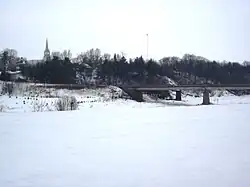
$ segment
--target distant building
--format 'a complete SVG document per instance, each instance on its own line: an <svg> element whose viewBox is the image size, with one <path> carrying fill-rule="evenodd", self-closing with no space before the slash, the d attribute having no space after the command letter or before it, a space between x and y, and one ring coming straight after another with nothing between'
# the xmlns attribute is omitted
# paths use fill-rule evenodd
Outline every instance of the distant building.
<svg viewBox="0 0 250 187"><path fill-rule="evenodd" d="M8 74L10 82L11 81L22 80L26 79L22 76L21 71L7 71L6 73Z"/></svg>
<svg viewBox="0 0 250 187"><path fill-rule="evenodd" d="M43 62L43 60L40 60L36 59L37 60L28 60L27 63L29 65L37 65L35 64L39 63Z"/></svg>

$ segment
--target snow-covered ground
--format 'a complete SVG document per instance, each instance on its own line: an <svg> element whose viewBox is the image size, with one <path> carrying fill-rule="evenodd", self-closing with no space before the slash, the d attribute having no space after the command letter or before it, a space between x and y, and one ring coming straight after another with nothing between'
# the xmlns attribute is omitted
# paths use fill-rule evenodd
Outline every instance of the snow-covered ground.
<svg viewBox="0 0 250 187"><path fill-rule="evenodd" d="M215 105L199 106L202 101L202 97L194 97L189 94L183 94L183 101L176 101L156 100L144 94L145 103L138 103L131 100L111 99L121 92L113 87L103 89L83 90L28 89L22 86L13 92L11 97L4 95L0 96L0 106L4 106L4 112L0 112L0 187L66 187L70 186L79 187L85 186L98 187L128 187L133 186L164 187L168 186L175 187L250 187L250 151L249 147L250 139L250 96L243 96L239 97L226 93L221 97L216 92L211 100ZM54 111L54 104L58 98L66 95L75 96L79 104L79 109L75 111L61 112ZM37 104L45 105L44 110L50 112L34 112Z"/></svg>
<svg viewBox="0 0 250 187"><path fill-rule="evenodd" d="M202 94L198 92L193 94L191 91L187 91L183 92L182 98L181 102L170 100L165 100L157 99L151 96L144 94L144 98L147 103L138 103L132 100L118 99L123 93L119 88L110 86L111 87L96 89L68 90L66 89L57 89L42 87L36 87L30 84L18 83L20 84L15 84L13 91L9 97L8 94L0 95L0 111L5 112L29 112L52 111L56 111L55 104L58 99L66 95L69 96L75 96L79 104L79 111L83 108L91 108L112 106L116 106L141 107L159 107L182 106L193 106L198 105L202 103ZM250 103L250 96L235 96L231 94L226 91L214 91L211 95L211 102L216 105L235 104L245 104ZM171 96L175 97L175 92L171 92ZM0 91L2 90L1 86L4 84L0 84ZM39 106L43 106L41 111L39 107Z"/></svg>
<svg viewBox="0 0 250 187"><path fill-rule="evenodd" d="M79 109L84 108L90 108L94 106L98 106L101 105L105 106L109 103L113 103L115 99L119 97L122 94L120 89L112 86L106 88L98 89L84 89L78 90L58 89L48 88L30 87L26 84L20 85L15 86L11 95L5 94L0 96L0 105L2 109L0 111L7 112L37 112L37 106L43 106L44 111L55 111L55 104L57 100L64 96L75 96L79 104ZM123 100L120 101L122 104ZM0 91L1 94L1 88Z"/></svg>
<svg viewBox="0 0 250 187"><path fill-rule="evenodd" d="M61 89L62 95L73 95L76 97L79 104L78 110L81 110L85 108L106 108L110 106L116 107L121 106L132 108L136 108L147 107L151 108L154 107L162 107L185 106L194 106L198 105L202 103L202 97L183 96L182 101L166 100L156 99L151 97L147 95L144 95L145 103L139 103L131 100L119 99L112 99L110 93L106 92L102 92L102 90L96 91L92 90L84 91L80 94L81 93L71 93L64 90L63 92ZM51 97L47 96L36 96L38 97L30 96L10 96L5 95L0 97L0 104L3 108L3 112L40 112L40 110L37 110L37 106L43 105L43 111L55 111L55 102L61 97L59 96L55 96ZM247 96L225 96L219 97L215 96L210 98L211 102L215 105L221 105L244 104L250 104L250 96L246 95Z"/></svg>
<svg viewBox="0 0 250 187"><path fill-rule="evenodd" d="M154 107L149 104L140 104L136 105L122 104L117 103L98 107L87 107L77 111L69 112L16 113L0 113L0 187L66 187L70 186L79 187L85 186L98 187L130 186L189 187L250 187L250 151L249 147L250 137L250 104L213 105L205 106Z"/></svg>
<svg viewBox="0 0 250 187"><path fill-rule="evenodd" d="M82 95L76 95L77 100L79 104L78 110L89 108L103 108L103 109L111 107L116 107L139 108L143 108L168 107L191 106L196 106L202 104L202 98L200 97L195 98L190 96L183 97L183 101L165 100L159 100L161 99L156 100L146 95L144 97L147 101L144 103L139 103L132 100L116 99L113 100L107 96L94 95L90 94ZM13 113L19 112L23 113L24 112L56 111L55 104L58 98L35 97L11 96L13 97L5 96L0 96L0 104L3 108L2 112L15 112ZM233 105L246 104L250 104L250 96L226 96L222 97L211 97L211 102L215 105ZM42 105L42 111L37 108Z"/></svg>

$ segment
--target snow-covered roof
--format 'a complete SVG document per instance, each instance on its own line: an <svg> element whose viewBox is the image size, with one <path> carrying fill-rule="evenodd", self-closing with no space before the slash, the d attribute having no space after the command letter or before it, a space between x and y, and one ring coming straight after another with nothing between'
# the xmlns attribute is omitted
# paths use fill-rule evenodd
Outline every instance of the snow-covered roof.
<svg viewBox="0 0 250 187"><path fill-rule="evenodd" d="M14 75L15 74L20 74L22 72L20 71L6 71L6 73Z"/></svg>

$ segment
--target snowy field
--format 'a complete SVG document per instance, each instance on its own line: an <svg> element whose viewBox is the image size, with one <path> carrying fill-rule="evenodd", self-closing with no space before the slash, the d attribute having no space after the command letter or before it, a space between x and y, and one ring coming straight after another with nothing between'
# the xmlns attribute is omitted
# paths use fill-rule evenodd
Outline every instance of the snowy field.
<svg viewBox="0 0 250 187"><path fill-rule="evenodd" d="M109 90L88 90L71 93L64 90L60 90L50 96L43 94L33 94L13 96L0 96L0 104L7 106L7 111L0 113L0 187L118 187L202 187L250 187L250 181L250 96L244 96L238 97L230 95L210 98L214 105L204 106L196 106L202 102L202 98L196 98L189 96L184 96L182 102L160 100L156 101L146 96L147 103L139 103L129 100L117 99L111 100ZM46 102L51 108L56 98L66 94L75 95L80 103L79 109L75 111L61 112L50 111L46 112L32 112L34 102Z"/></svg>
<svg viewBox="0 0 250 187"><path fill-rule="evenodd" d="M148 95L144 95L145 103L139 103L132 100L118 99L112 99L108 92L102 92L102 90L95 91L93 90L84 91L81 93L76 93L72 94L64 90L61 90L62 95L73 95L76 97L79 104L78 110L89 108L98 108L119 107L119 106L131 108L143 108L168 107L191 106L196 106L202 103L202 97L183 96L181 101L167 100L163 100L152 98ZM42 112L49 111L56 111L54 104L60 97L59 95L51 97L47 96L10 96L4 95L0 97L0 108L2 105L2 112L12 112L16 113L30 112L40 112L42 111L37 111L37 106L44 105ZM220 96L222 97L215 96L210 98L211 102L215 105L229 105L250 104L250 95L244 96Z"/></svg>
<svg viewBox="0 0 250 187"><path fill-rule="evenodd" d="M45 187L92 186L96 187L107 186L140 186L205 187L250 187L250 151L249 147L250 137L249 112L250 104L230 105L163 107L150 107L110 106L106 108L88 108L72 112L15 113L0 113L0 187Z"/></svg>

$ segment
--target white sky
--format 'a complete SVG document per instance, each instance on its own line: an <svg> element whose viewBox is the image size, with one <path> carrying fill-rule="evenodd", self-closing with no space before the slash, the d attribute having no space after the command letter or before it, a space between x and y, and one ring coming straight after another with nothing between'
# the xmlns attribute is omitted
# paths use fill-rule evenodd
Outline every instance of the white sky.
<svg viewBox="0 0 250 187"><path fill-rule="evenodd" d="M7 48L13 48L17 50L20 56L24 56L30 59L38 59L43 57L46 36L49 40L49 47L51 51L61 51L64 49L71 49L74 56L78 53L83 52L91 48L100 48L102 52L115 53L125 52L129 58L146 54L146 34L149 33L149 57L158 59L167 56L181 56L186 53L190 53L202 56L212 60L220 60L239 61L250 60L250 0L104 0L29 0L1 0L0 5L1 9L0 14L0 49Z"/></svg>

